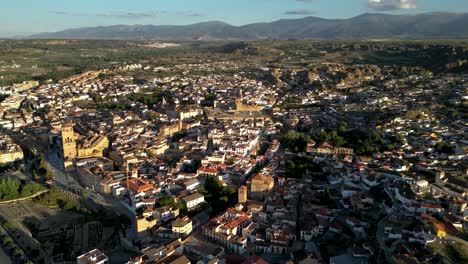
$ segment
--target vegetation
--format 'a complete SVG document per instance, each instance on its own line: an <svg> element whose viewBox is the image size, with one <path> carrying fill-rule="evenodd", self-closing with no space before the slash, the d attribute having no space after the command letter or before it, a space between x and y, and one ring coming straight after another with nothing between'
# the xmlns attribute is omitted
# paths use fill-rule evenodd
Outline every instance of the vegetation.
<svg viewBox="0 0 468 264"><path fill-rule="evenodd" d="M185 131L181 131L179 132L178 132L174 134L173 133L172 140L173 142L177 142L181 139L187 136L188 133Z"/></svg>
<svg viewBox="0 0 468 264"><path fill-rule="evenodd" d="M435 150L440 153L450 154L453 153L453 148L449 143L443 142L437 142L435 146Z"/></svg>
<svg viewBox="0 0 468 264"><path fill-rule="evenodd" d="M203 194L210 205L213 209L213 214L220 212L225 210L232 204L236 197L236 191L234 188L227 186L223 186L217 177L210 177L206 178L205 184L198 189L199 193Z"/></svg>
<svg viewBox="0 0 468 264"><path fill-rule="evenodd" d="M174 58L170 58L176 54L182 54L184 48L162 49L147 48L142 45L145 42L131 41L120 41L116 40L110 41L80 40L59 41L39 40L31 40L27 41L2 41L0 44L0 66L9 66L11 61L21 64L20 68L9 70L1 73L5 77L0 80L0 85L9 85L33 79L43 82L46 82L51 79L55 81L69 77L90 70L95 70L105 67L111 67L117 63L136 63L143 59L148 60L158 59L162 65L169 63L174 63Z"/></svg>
<svg viewBox="0 0 468 264"><path fill-rule="evenodd" d="M117 101L111 101L108 99L104 99L99 95L94 93L90 95L90 96L93 101L94 105L92 106L96 108L96 109L105 110L130 110L131 107L125 102L125 100L118 99Z"/></svg>
<svg viewBox="0 0 468 264"><path fill-rule="evenodd" d="M0 94L0 102L2 102L7 98L8 98L9 95L5 94Z"/></svg>
<svg viewBox="0 0 468 264"><path fill-rule="evenodd" d="M45 189L42 186L35 183L28 183L26 184L17 179L13 179L8 177L0 180L0 201L4 201L16 199L30 196Z"/></svg>
<svg viewBox="0 0 468 264"><path fill-rule="evenodd" d="M183 167L183 172L186 173L196 173L197 171L201 166L201 160L195 159L193 163L189 164L185 164Z"/></svg>
<svg viewBox="0 0 468 264"><path fill-rule="evenodd" d="M10 164L0 164L0 173L3 173L13 168L14 167Z"/></svg>
<svg viewBox="0 0 468 264"><path fill-rule="evenodd" d="M140 103L146 105L150 109L157 110L157 105L163 101L163 97L168 103L172 103L172 97L170 93L159 88L147 88L140 92L130 94L126 96L122 96L113 98L102 98L99 94L93 93L90 96L93 102L92 106L88 105L84 105L83 107L90 107L102 110L130 110L132 102L136 103Z"/></svg>
<svg viewBox="0 0 468 264"><path fill-rule="evenodd" d="M453 243L447 244L446 249L448 256L454 263L468 263L468 252L463 244L458 242Z"/></svg>
<svg viewBox="0 0 468 264"><path fill-rule="evenodd" d="M385 192L384 185L382 184L379 185L370 187L370 193L378 203L384 202L387 206L391 207L393 204L391 197Z"/></svg>
<svg viewBox="0 0 468 264"><path fill-rule="evenodd" d="M319 165L313 162L312 157L308 156L306 157L297 157L293 159L288 159L286 162L286 167L285 174L287 178L301 178L307 171L312 172L322 172L322 171Z"/></svg>
<svg viewBox="0 0 468 264"><path fill-rule="evenodd" d="M49 192L39 196L33 199L34 202L41 204L45 206L59 208L63 210L70 210L84 215L87 222L94 221L98 221L102 223L106 226L111 226L121 228L122 225L127 226L130 224L130 220L126 217L121 215L117 215L112 210L102 209L97 212L93 212L82 206L79 201L67 197L66 193L62 191L58 186L53 186Z"/></svg>
<svg viewBox="0 0 468 264"><path fill-rule="evenodd" d="M34 202L50 207L57 207L64 210L67 210L82 211L81 205L78 202L72 201L66 197L66 195L59 187L55 186L51 188L49 192L39 196L33 199Z"/></svg>
<svg viewBox="0 0 468 264"><path fill-rule="evenodd" d="M171 208L175 208L180 210L184 210L185 208L185 206L181 200L176 201L172 196L168 195L161 196L163 197L158 198L156 205L157 207L170 206Z"/></svg>
<svg viewBox="0 0 468 264"><path fill-rule="evenodd" d="M327 131L323 130L316 135L315 134L314 140L317 142L329 141L329 142L338 147L348 147L353 148L357 155L370 155L374 153L378 152L388 146L384 145L382 141L382 137L380 133L376 131L365 132L360 130L353 129L349 129L347 123L343 122L339 124L337 131L335 130ZM394 140L401 140L400 136L396 136Z"/></svg>
<svg viewBox="0 0 468 264"><path fill-rule="evenodd" d="M353 148L357 155L369 155L384 150L390 150L394 149L397 143L401 143L404 139L399 135L395 135L391 137L392 143L387 145L383 143L381 134L376 131L364 132L360 130L353 129L349 129L347 123L343 122L342 121L336 130L323 130L312 137L319 144L325 141L332 143L335 147L346 147ZM307 144L310 141L311 137L302 133L290 129L282 138L282 141L287 148L295 152L302 152L306 150Z"/></svg>
<svg viewBox="0 0 468 264"><path fill-rule="evenodd" d="M296 152L302 152L306 150L307 144L310 140L310 136L306 136L305 134L291 130L290 130L283 136L282 140L285 146L289 149Z"/></svg>
<svg viewBox="0 0 468 264"><path fill-rule="evenodd" d="M416 198L416 195L411 188L411 187L407 182L401 181L396 187L398 188L400 195L408 199L413 200Z"/></svg>
<svg viewBox="0 0 468 264"><path fill-rule="evenodd" d="M157 89L147 89L143 91L142 92L129 94L126 98L127 99L134 102L138 102L147 106L152 109L155 109L155 106L163 101L164 97L169 103L172 99L171 95L159 88L155 88Z"/></svg>
<svg viewBox="0 0 468 264"><path fill-rule="evenodd" d="M1 242L3 246L7 246L13 243L13 241L9 236L5 236L3 237Z"/></svg>
<svg viewBox="0 0 468 264"><path fill-rule="evenodd" d="M466 250L466 248L462 243L454 241L449 242L451 243L444 243L442 244L438 243L434 243L430 244L430 248L436 253L450 260L451 263L468 263L468 253Z"/></svg>
<svg viewBox="0 0 468 264"><path fill-rule="evenodd" d="M43 177L45 181L53 179L53 175L52 171L49 170L46 164L43 156L42 155L38 157L37 157L35 161L32 163L31 168L33 179L37 179L39 175L39 177Z"/></svg>

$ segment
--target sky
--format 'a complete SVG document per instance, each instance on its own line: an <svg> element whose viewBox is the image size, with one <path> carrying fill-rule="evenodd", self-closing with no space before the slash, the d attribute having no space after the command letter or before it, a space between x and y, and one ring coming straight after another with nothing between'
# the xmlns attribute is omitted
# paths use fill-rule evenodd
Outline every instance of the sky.
<svg viewBox="0 0 468 264"><path fill-rule="evenodd" d="M1 0L0 9L0 37L7 37L32 34L42 32L54 32L70 28L102 26L124 24L182 25L200 22L219 20L234 25L243 25L258 22L267 22L287 18L299 18L307 16L315 16L325 18L348 18L365 13L375 13L406 14L433 12L449 12L468 13L468 0L13 0Z"/></svg>

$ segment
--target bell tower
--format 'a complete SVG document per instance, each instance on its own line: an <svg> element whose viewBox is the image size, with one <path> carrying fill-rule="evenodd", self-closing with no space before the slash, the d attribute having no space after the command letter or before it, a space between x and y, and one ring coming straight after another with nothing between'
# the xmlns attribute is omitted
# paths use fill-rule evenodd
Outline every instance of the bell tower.
<svg viewBox="0 0 468 264"><path fill-rule="evenodd" d="M71 158L75 158L77 153L76 152L76 144L74 132L72 124L64 124L62 127L61 136L62 134L62 141L63 155L64 159Z"/></svg>
<svg viewBox="0 0 468 264"><path fill-rule="evenodd" d="M243 103L242 99L236 99L235 102L236 107L236 111L243 111Z"/></svg>
<svg viewBox="0 0 468 264"><path fill-rule="evenodd" d="M242 203L241 204L246 202L247 200L247 187L243 185L239 187L238 192L238 203Z"/></svg>

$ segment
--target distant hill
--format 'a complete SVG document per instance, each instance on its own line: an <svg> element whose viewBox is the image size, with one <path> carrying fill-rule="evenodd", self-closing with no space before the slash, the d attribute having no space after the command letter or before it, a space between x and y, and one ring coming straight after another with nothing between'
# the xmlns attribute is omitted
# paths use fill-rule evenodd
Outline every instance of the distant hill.
<svg viewBox="0 0 468 264"><path fill-rule="evenodd" d="M297 19L283 19L267 23L257 23L240 26L233 26L223 22L215 21L179 26L166 25L162 26L148 25L119 25L70 29L53 33L43 33L30 36L27 38L48 39L113 39L136 40L171 40L175 41L192 40L200 40L204 41L215 40L245 40L278 39L284 40L291 39L357 39L394 39L407 38L420 39L429 38L433 39L442 38L468 38L468 14L436 12L412 15L366 14L347 19L326 19L315 17L308 17Z"/></svg>

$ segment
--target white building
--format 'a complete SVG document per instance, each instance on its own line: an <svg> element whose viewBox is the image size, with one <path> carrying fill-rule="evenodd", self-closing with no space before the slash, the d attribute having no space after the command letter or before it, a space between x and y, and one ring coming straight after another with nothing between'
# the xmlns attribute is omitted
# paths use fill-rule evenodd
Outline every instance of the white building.
<svg viewBox="0 0 468 264"><path fill-rule="evenodd" d="M192 210L199 206L201 203L205 202L204 196L198 193L196 193L183 198L182 198L183 200L186 205L188 211Z"/></svg>
<svg viewBox="0 0 468 264"><path fill-rule="evenodd" d="M80 264L102 264L109 263L108 257L102 252L101 251L97 249L94 249L82 255L77 257L77 263Z"/></svg>

